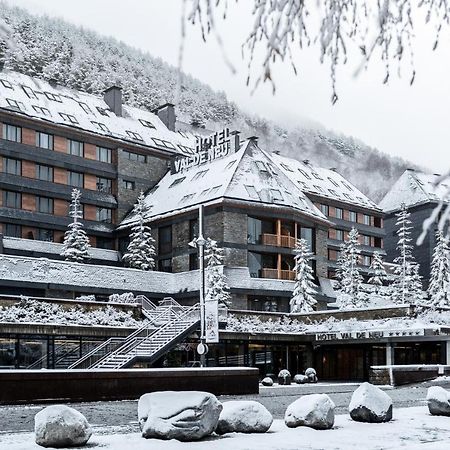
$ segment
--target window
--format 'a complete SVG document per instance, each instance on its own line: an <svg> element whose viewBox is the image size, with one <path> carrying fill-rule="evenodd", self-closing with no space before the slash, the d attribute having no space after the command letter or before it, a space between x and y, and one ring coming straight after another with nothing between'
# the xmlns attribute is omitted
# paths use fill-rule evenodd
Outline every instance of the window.
<svg viewBox="0 0 450 450"><path fill-rule="evenodd" d="M306 178L310 180L311 179L307 172L306 172L303 170L299 168L300 169L298 169L301 174Z"/></svg>
<svg viewBox="0 0 450 450"><path fill-rule="evenodd" d="M44 92L45 96L50 100L55 101L61 103L62 103L61 97L57 94L52 93L48 92Z"/></svg>
<svg viewBox="0 0 450 450"><path fill-rule="evenodd" d="M209 169L208 169L197 172L192 178L192 181L202 178L205 176Z"/></svg>
<svg viewBox="0 0 450 450"><path fill-rule="evenodd" d="M37 99L37 96L34 90L31 88L27 86L22 86L22 88L25 93L29 98L33 99Z"/></svg>
<svg viewBox="0 0 450 450"><path fill-rule="evenodd" d="M189 256L189 270L196 270L199 268L198 257L197 253L190 253Z"/></svg>
<svg viewBox="0 0 450 450"><path fill-rule="evenodd" d="M40 180L45 181L53 182L54 180L54 174L53 167L45 165L37 164L36 167L36 178Z"/></svg>
<svg viewBox="0 0 450 450"><path fill-rule="evenodd" d="M371 216L366 214L364 214L363 217L363 223L366 225L371 225Z"/></svg>
<svg viewBox="0 0 450 450"><path fill-rule="evenodd" d="M22 234L22 230L20 225L14 224L4 224L3 228L3 232L4 236L11 237L21 238Z"/></svg>
<svg viewBox="0 0 450 450"><path fill-rule="evenodd" d="M9 81L5 80L1 79L3 80L0 80L0 81L4 87L9 89L13 89L13 87L11 83Z"/></svg>
<svg viewBox="0 0 450 450"><path fill-rule="evenodd" d="M138 133L131 131L127 130L126 132L129 137L134 140L143 141L143 138Z"/></svg>
<svg viewBox="0 0 450 450"><path fill-rule="evenodd" d="M9 174L21 176L22 172L21 171L21 161L16 159L10 158L3 158L3 172Z"/></svg>
<svg viewBox="0 0 450 450"><path fill-rule="evenodd" d="M344 241L344 231L342 230L337 229L336 232L336 240L343 241Z"/></svg>
<svg viewBox="0 0 450 450"><path fill-rule="evenodd" d="M214 195L218 192L221 187L221 185L217 186L214 186L210 191L210 195ZM194 194L191 195L194 196Z"/></svg>
<svg viewBox="0 0 450 450"><path fill-rule="evenodd" d="M75 117L75 116L68 114L59 112L59 114L64 121L67 122L74 124L78 124L78 121Z"/></svg>
<svg viewBox="0 0 450 450"><path fill-rule="evenodd" d="M343 209L341 208L336 207L335 210L335 217L339 219L343 219Z"/></svg>
<svg viewBox="0 0 450 450"><path fill-rule="evenodd" d="M147 161L147 159L146 155L138 154L126 151L123 151L124 156L128 159L134 161L142 162L146 163Z"/></svg>
<svg viewBox="0 0 450 450"><path fill-rule="evenodd" d="M68 153L72 155L83 157L84 155L84 144L81 142L69 139L67 142L68 148Z"/></svg>
<svg viewBox="0 0 450 450"><path fill-rule="evenodd" d="M108 148L100 147L97 146L96 150L96 154L97 160L108 163L112 163L112 150Z"/></svg>
<svg viewBox="0 0 450 450"><path fill-rule="evenodd" d="M55 241L54 240L54 234L53 230L39 228L37 231L37 240L51 242Z"/></svg>
<svg viewBox="0 0 450 450"><path fill-rule="evenodd" d="M374 226L378 228L382 228L382 225L383 221L381 217L374 217Z"/></svg>
<svg viewBox="0 0 450 450"><path fill-rule="evenodd" d="M80 102L78 102L80 107L82 108L84 112L88 114L92 113L91 109L89 107L86 103Z"/></svg>
<svg viewBox="0 0 450 450"><path fill-rule="evenodd" d="M53 135L41 132L36 132L36 146L42 148L52 150L54 149L54 139Z"/></svg>
<svg viewBox="0 0 450 450"><path fill-rule="evenodd" d="M152 138L153 141L156 145L172 149L175 149L174 145L170 142L168 141L155 138ZM142 138L138 139L138 138L135 139L142 140ZM133 133L136 134L138 133ZM139 134L138 136L140 137Z"/></svg>
<svg viewBox="0 0 450 450"><path fill-rule="evenodd" d="M127 190L135 190L135 181L123 180L123 188Z"/></svg>
<svg viewBox="0 0 450 450"><path fill-rule="evenodd" d="M341 181L342 185L347 188L347 189L351 191L353 190L351 186L343 181Z"/></svg>
<svg viewBox="0 0 450 450"><path fill-rule="evenodd" d="M139 118L139 122L145 127L150 128L156 128L152 123L146 120L140 119Z"/></svg>
<svg viewBox="0 0 450 450"><path fill-rule="evenodd" d="M97 207L96 214L96 220L100 222L108 223L112 223L112 210L108 208L105 208Z"/></svg>
<svg viewBox="0 0 450 450"><path fill-rule="evenodd" d="M276 189L270 189L271 197L272 201L283 201L284 199L282 194L281 191L280 191Z"/></svg>
<svg viewBox="0 0 450 450"><path fill-rule="evenodd" d="M314 172L312 172L313 176L317 179L322 180L322 179L318 173Z"/></svg>
<svg viewBox="0 0 450 450"><path fill-rule="evenodd" d="M172 252L172 228L169 224L169 226L160 227L158 230L158 235L159 239L158 240L159 254L167 254Z"/></svg>
<svg viewBox="0 0 450 450"><path fill-rule="evenodd" d="M6 100L9 106L13 109L25 111L25 107L23 103L12 99L7 98Z"/></svg>
<svg viewBox="0 0 450 450"><path fill-rule="evenodd" d="M236 162L236 160L232 160L234 161L230 161L225 168L225 170L227 170L231 168Z"/></svg>
<svg viewBox="0 0 450 450"><path fill-rule="evenodd" d="M37 211L41 213L49 214L53 214L54 210L54 202L52 198L36 196L36 203Z"/></svg>
<svg viewBox="0 0 450 450"><path fill-rule="evenodd" d="M114 240L109 238L99 237L97 237L96 240L96 247L99 248L111 250L114 250Z"/></svg>
<svg viewBox="0 0 450 450"><path fill-rule="evenodd" d="M343 194L345 198L346 197L347 199L352 201L353 200L352 196L351 196L348 194L344 192Z"/></svg>
<svg viewBox="0 0 450 450"><path fill-rule="evenodd" d="M334 186L339 187L339 185L332 177L328 177L328 179Z"/></svg>
<svg viewBox="0 0 450 450"><path fill-rule="evenodd" d="M10 191L3 191L3 206L5 207L12 208L21 209L22 205L22 201L21 194L16 192Z"/></svg>
<svg viewBox="0 0 450 450"><path fill-rule="evenodd" d="M336 197L337 197L339 196L337 192L336 191L332 189L328 189L328 190L330 193L331 194Z"/></svg>
<svg viewBox="0 0 450 450"><path fill-rule="evenodd" d="M98 107L97 108L98 112L102 115L108 117L109 117L108 110L106 108Z"/></svg>
<svg viewBox="0 0 450 450"><path fill-rule="evenodd" d="M249 196L253 199L257 199L259 200L260 198L257 191L256 190L254 186L250 185L245 185L245 189L246 189Z"/></svg>
<svg viewBox="0 0 450 450"><path fill-rule="evenodd" d="M159 261L158 266L159 271L164 272L172 272L172 260L170 259L163 259Z"/></svg>
<svg viewBox="0 0 450 450"><path fill-rule="evenodd" d="M68 173L68 183L70 186L83 188L84 186L84 174L82 173L70 171Z"/></svg>
<svg viewBox="0 0 450 450"><path fill-rule="evenodd" d="M326 216L330 215L329 214L329 206L324 204L320 204L320 211Z"/></svg>
<svg viewBox="0 0 450 450"><path fill-rule="evenodd" d="M353 211L349 211L349 220L353 222L357 222L357 213Z"/></svg>
<svg viewBox="0 0 450 450"><path fill-rule="evenodd" d="M186 177L181 177L176 179L170 184L169 188L171 188L179 184L184 181Z"/></svg>
<svg viewBox="0 0 450 450"><path fill-rule="evenodd" d="M189 201L196 195L194 194L188 194L184 196L183 196L179 202L179 204L187 203Z"/></svg>
<svg viewBox="0 0 450 450"><path fill-rule="evenodd" d="M269 172L269 171L266 165L263 161L255 161L255 163L257 167L260 172Z"/></svg>
<svg viewBox="0 0 450 450"><path fill-rule="evenodd" d="M36 106L38 105L34 105L32 106L35 111L36 112L44 115L45 116L51 116L51 114L50 110L44 107Z"/></svg>
<svg viewBox="0 0 450 450"><path fill-rule="evenodd" d="M363 245L370 246L371 244L371 240L370 236L366 235L362 235L362 241Z"/></svg>
<svg viewBox="0 0 450 450"><path fill-rule="evenodd" d="M287 171L292 172L293 172L293 169L291 167L284 163L279 164Z"/></svg>
<svg viewBox="0 0 450 450"><path fill-rule="evenodd" d="M317 185L313 185L314 190L317 192L324 192L322 188L321 187Z"/></svg>
<svg viewBox="0 0 450 450"><path fill-rule="evenodd" d="M189 222L189 229L190 241L191 241L197 237L198 237L199 231L199 226L198 219L191 219Z"/></svg>
<svg viewBox="0 0 450 450"><path fill-rule="evenodd" d="M3 138L7 140L17 142L21 142L21 128L19 127L7 124L3 124Z"/></svg>
<svg viewBox="0 0 450 450"><path fill-rule="evenodd" d="M315 237L314 230L311 228L302 226L300 229L300 238L306 240L308 244L310 251L314 253L315 251Z"/></svg>
<svg viewBox="0 0 450 450"><path fill-rule="evenodd" d="M112 193L112 180L107 178L101 177L97 177L97 183L96 181L97 191L108 193Z"/></svg>
<svg viewBox="0 0 450 450"><path fill-rule="evenodd" d="M100 130L105 132L108 133L110 132L109 128L104 124L99 122L93 121L91 121L92 124Z"/></svg>
<svg viewBox="0 0 450 450"><path fill-rule="evenodd" d="M366 266L370 266L371 264L371 257L366 255L364 255L363 258L363 265Z"/></svg>

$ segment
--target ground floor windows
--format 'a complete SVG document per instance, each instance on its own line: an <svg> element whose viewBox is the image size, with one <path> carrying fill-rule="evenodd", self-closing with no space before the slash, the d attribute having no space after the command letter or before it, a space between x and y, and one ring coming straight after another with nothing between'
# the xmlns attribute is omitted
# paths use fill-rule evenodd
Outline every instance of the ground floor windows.
<svg viewBox="0 0 450 450"><path fill-rule="evenodd" d="M249 310L257 311L274 312L289 312L289 298L276 297L268 296L248 296L248 302L247 306Z"/></svg>

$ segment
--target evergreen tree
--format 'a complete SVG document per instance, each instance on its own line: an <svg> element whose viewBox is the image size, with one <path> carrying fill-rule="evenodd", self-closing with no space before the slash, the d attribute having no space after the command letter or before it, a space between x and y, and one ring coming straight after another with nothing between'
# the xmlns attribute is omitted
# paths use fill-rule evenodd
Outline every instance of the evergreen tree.
<svg viewBox="0 0 450 450"><path fill-rule="evenodd" d="M361 285L363 280L358 268L358 264L360 256L359 241L359 234L356 228L353 227L349 234L348 239L341 247L341 252L338 264L339 264L338 274L339 284L339 289L338 302L341 308L343 309L359 307L363 306L365 302L364 294L361 290Z"/></svg>
<svg viewBox="0 0 450 450"><path fill-rule="evenodd" d="M428 289L430 305L434 307L441 306L450 306L450 249L448 240L445 237L442 231L438 230L436 233L436 244L433 252L433 256L431 266L430 281Z"/></svg>
<svg viewBox="0 0 450 450"><path fill-rule="evenodd" d="M382 285L383 287L383 281L386 279L387 275L383 262L382 258L379 252L374 252L372 262L370 268L372 272L372 277L367 282L375 287L375 293L378 294Z"/></svg>
<svg viewBox="0 0 450 450"><path fill-rule="evenodd" d="M143 270L152 270L155 266L154 255L155 257L155 251L154 240L151 234L151 228L145 224L145 217L148 210L142 190L133 209L136 222L131 228L130 241L127 250L122 259L124 263L127 267Z"/></svg>
<svg viewBox="0 0 450 450"><path fill-rule="evenodd" d="M313 311L317 303L317 302L314 296L317 291L317 287L314 282L313 270L310 264L312 254L310 253L308 243L305 239L299 239L296 243L294 261L295 259L295 265L294 269L295 273L295 283L293 293L290 301L291 313L303 313Z"/></svg>
<svg viewBox="0 0 450 450"><path fill-rule="evenodd" d="M421 297L422 287L419 274L419 266L416 262L412 253L413 247L411 243L411 235L412 225L409 218L410 214L407 209L405 204L403 203L400 211L396 214L397 218L396 224L398 227L397 233L398 239L397 249L400 255L393 260L397 266L394 271L396 278L393 284L393 300L398 303L413 302L417 300L416 296Z"/></svg>
<svg viewBox="0 0 450 450"><path fill-rule="evenodd" d="M224 258L223 249L217 246L217 242L209 238L208 237L205 252L206 276L206 287L205 300L208 301L215 300L227 306L231 306L231 296L229 292L229 287L227 283L226 277L223 272L223 264Z"/></svg>
<svg viewBox="0 0 450 450"><path fill-rule="evenodd" d="M79 262L85 262L89 257L89 248L91 247L82 222L78 221L82 216L80 205L81 192L77 189L73 189L71 194L72 200L70 207L69 215L73 220L71 224L69 224L68 229L65 233L63 245L63 250L61 254L66 261Z"/></svg>

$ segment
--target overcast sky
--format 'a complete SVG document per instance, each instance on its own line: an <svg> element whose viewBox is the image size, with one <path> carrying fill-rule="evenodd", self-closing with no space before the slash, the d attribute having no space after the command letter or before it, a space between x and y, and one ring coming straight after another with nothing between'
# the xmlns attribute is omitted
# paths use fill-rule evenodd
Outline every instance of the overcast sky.
<svg viewBox="0 0 450 450"><path fill-rule="evenodd" d="M233 77L224 61L217 44L212 36L204 45L198 28L188 27L184 53L184 70L218 90L222 90L243 109L291 126L297 123L303 124L309 120L320 123L327 128L356 137L368 144L392 155L400 156L438 172L450 167L450 129L449 122L450 84L450 33L444 34L437 51L431 51L434 36L422 25L416 27L415 62L417 73L415 82L411 87L408 82L409 76L405 65L403 78L392 77L388 86L381 84L384 77L381 63L372 64L370 70L354 78L355 60L346 67L339 69L338 79L339 101L334 107L330 102L331 92L328 67L319 63L317 49L305 51L298 55L299 76L295 76L288 64L279 64L275 71L277 89L274 96L269 85L262 86L252 95L246 84L247 71L246 62L241 60L241 46L252 23L248 0L242 0L236 5L230 1L228 20L220 24L220 33L225 43L226 52L238 71ZM177 66L180 42L181 0L7 0L10 4L24 7L32 12L63 18L68 21L116 38Z"/></svg>

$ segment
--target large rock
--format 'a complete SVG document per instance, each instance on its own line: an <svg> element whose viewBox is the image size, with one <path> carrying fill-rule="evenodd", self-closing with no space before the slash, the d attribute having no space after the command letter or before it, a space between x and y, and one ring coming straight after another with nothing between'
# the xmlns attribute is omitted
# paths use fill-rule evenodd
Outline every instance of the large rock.
<svg viewBox="0 0 450 450"><path fill-rule="evenodd" d="M318 430L329 429L333 427L335 416L334 411L335 405L328 395L324 394L310 394L301 397L289 405L285 413L285 422L287 426L293 428L301 426L307 426Z"/></svg>
<svg viewBox="0 0 450 450"><path fill-rule="evenodd" d="M312 383L317 383L318 380L316 370L313 368L307 368L304 375L308 377L308 381Z"/></svg>
<svg viewBox="0 0 450 450"><path fill-rule="evenodd" d="M305 375L301 374L296 374L293 379L293 381L297 384L304 384L309 382L309 378Z"/></svg>
<svg viewBox="0 0 450 450"><path fill-rule="evenodd" d="M35 440L38 445L45 447L62 447L81 446L87 443L92 434L92 430L84 415L74 409L64 405L54 405L45 408L36 414L35 419Z"/></svg>
<svg viewBox="0 0 450 450"><path fill-rule="evenodd" d="M191 441L200 439L212 433L216 428L222 408L221 404L214 395L206 392L191 391L179 392L167 391L144 394L138 401L138 418L142 432L142 436L146 438L175 439L182 441Z"/></svg>
<svg viewBox="0 0 450 450"><path fill-rule="evenodd" d="M379 388L367 382L360 385L354 392L350 401L349 410L351 418L356 421L363 422L372 422L376 423L387 422L392 419L392 399L384 392Z"/></svg>
<svg viewBox="0 0 450 450"><path fill-rule="evenodd" d="M278 375L278 384L281 385L290 385L291 383L291 376L290 372L286 369L284 369L280 371Z"/></svg>
<svg viewBox="0 0 450 450"><path fill-rule="evenodd" d="M426 400L428 405L429 412L433 415L450 416L450 393L443 388L438 386L433 386L428 389Z"/></svg>
<svg viewBox="0 0 450 450"><path fill-rule="evenodd" d="M223 405L223 409L220 415L218 424L216 429L216 433L223 434L231 432L250 433L263 433L268 431L273 422L273 418L269 411L260 403L255 401L229 401L222 404Z"/></svg>
<svg viewBox="0 0 450 450"><path fill-rule="evenodd" d="M268 377L265 377L261 382L262 385L265 386L273 386L273 382L272 378Z"/></svg>

